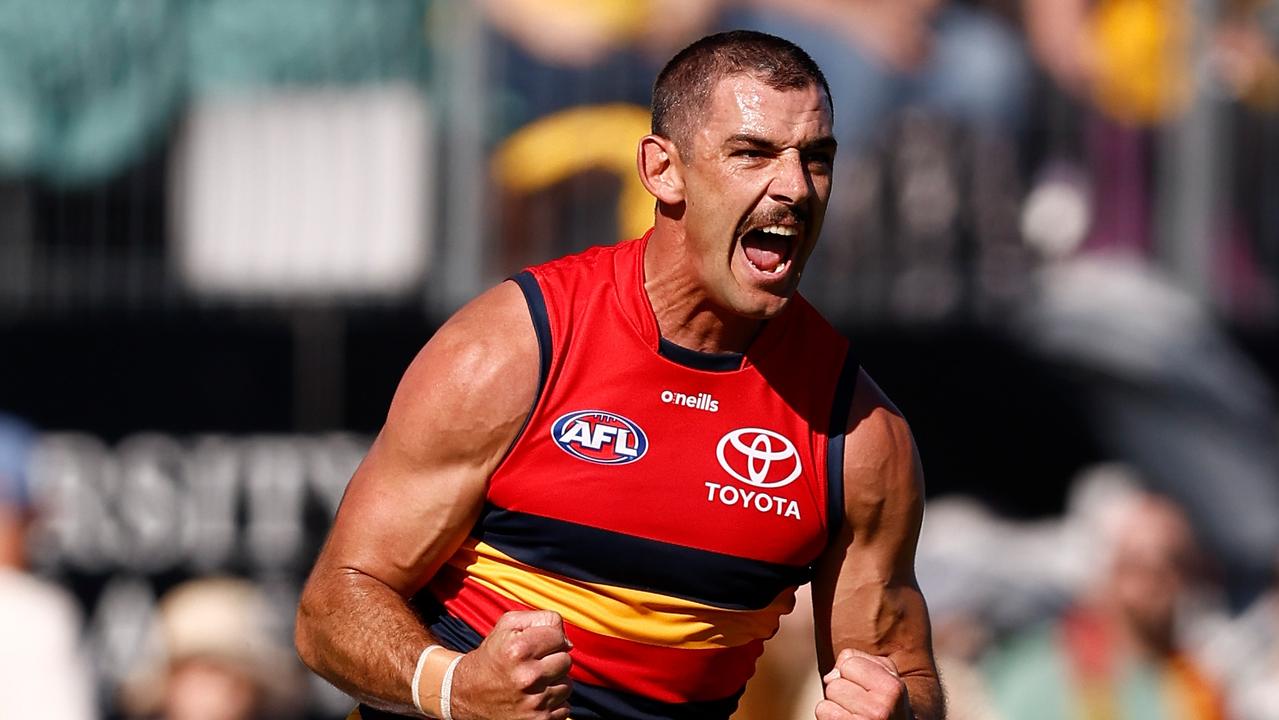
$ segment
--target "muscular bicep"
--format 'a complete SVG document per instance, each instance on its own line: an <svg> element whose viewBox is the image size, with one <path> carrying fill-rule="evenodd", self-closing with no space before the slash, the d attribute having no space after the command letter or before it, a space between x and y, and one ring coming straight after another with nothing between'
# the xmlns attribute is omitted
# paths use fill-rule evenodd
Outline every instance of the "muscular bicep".
<svg viewBox="0 0 1279 720"><path fill-rule="evenodd" d="M313 575L350 572L371 576L407 597L422 587L461 543L482 509L487 481L520 430L534 400L538 381L538 348L528 311L518 287L508 281L475 300L446 323L415 358L401 381L383 427L350 482Z"/></svg>
<svg viewBox="0 0 1279 720"><path fill-rule="evenodd" d="M860 374L845 440L844 476L845 518L842 528L821 561L814 583L814 606L819 662L823 672L830 668L839 649L850 647L892 658L903 676L919 673L934 674L926 607L914 575L914 560L923 512L923 477L918 455L906 422L865 373Z"/></svg>

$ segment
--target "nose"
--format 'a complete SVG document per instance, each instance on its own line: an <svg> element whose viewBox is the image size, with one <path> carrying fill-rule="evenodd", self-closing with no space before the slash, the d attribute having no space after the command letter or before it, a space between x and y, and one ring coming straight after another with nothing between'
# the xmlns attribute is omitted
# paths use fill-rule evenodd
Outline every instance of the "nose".
<svg viewBox="0 0 1279 720"><path fill-rule="evenodd" d="M772 199L783 204L794 205L803 203L813 192L812 179L798 150L791 149L780 154L775 161L775 173L769 188L769 194Z"/></svg>

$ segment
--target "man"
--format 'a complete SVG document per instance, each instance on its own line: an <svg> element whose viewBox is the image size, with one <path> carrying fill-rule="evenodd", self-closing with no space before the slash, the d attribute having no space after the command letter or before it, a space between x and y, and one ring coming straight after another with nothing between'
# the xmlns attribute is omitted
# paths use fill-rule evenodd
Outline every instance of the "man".
<svg viewBox="0 0 1279 720"><path fill-rule="evenodd" d="M812 578L819 657L826 687L816 718L939 718L942 710L924 603L913 576L913 555L922 515L922 478L907 424L853 360L845 342L794 292L825 215L834 149L830 92L818 68L798 47L772 36L739 32L705 37L674 57L655 83L653 132L639 142L637 162L643 184L658 201L654 227L646 237L536 267L474 299L439 330L407 370L383 428L353 479L301 600L297 628L298 652L311 668L360 700L364 720L392 714L470 719L727 718L797 586Z"/></svg>
<svg viewBox="0 0 1279 720"><path fill-rule="evenodd" d="M1225 717L1221 695L1213 680L1179 647L1178 612L1194 592L1197 549L1193 531L1181 508L1167 499L1135 489L1130 496L1114 498L1097 532L1104 547L1093 588L1073 607L1050 626L1036 628L1016 638L989 663L991 692L1000 716L1009 720L1064 720L1068 718L1113 718L1117 720L1172 717L1199 720L1220 720Z"/></svg>

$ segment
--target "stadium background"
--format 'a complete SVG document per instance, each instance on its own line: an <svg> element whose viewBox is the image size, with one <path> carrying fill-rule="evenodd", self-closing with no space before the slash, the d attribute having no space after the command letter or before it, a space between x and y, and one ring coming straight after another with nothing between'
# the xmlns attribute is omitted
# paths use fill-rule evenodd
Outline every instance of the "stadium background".
<svg viewBox="0 0 1279 720"><path fill-rule="evenodd" d="M702 32L743 23L775 28L776 3L380 0L0 0L0 408L40 428L30 479L43 516L31 533L30 566L80 598L103 714L119 718L118 690L144 659L157 596L186 578L227 573L252 578L269 597L283 639L299 587L346 481L381 419L401 371L438 324L466 299L528 263L642 231L652 207L632 177L634 140L646 131L649 84L665 56ZM1275 3L1114 0L1092 8L1102 67L1089 90L1071 89L1036 49L1023 5L957 2L945 10L1001 27L994 71L971 74L975 111L908 87L847 135L830 216L803 290L853 339L861 360L913 422L933 498L972 496L1005 518L1030 522L1062 516L1075 478L1100 461L1118 461L1189 508L1233 609L1263 593L1279 551L1279 486L1273 389L1279 378L1279 138ZM337 717L345 701L313 683L306 716ZM867 115L857 86L834 86L836 114ZM1237 20L1253 44L1223 41L1222 27Z"/></svg>

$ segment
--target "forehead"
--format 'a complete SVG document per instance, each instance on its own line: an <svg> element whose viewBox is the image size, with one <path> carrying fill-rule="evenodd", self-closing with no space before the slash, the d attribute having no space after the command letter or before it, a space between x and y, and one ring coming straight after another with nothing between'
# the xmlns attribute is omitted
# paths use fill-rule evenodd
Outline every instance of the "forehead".
<svg viewBox="0 0 1279 720"><path fill-rule="evenodd" d="M798 89L776 89L750 75L736 74L721 79L712 90L701 127L695 134L715 145L734 135L748 134L765 138L786 145L804 143L832 135L832 122L830 106L821 88L815 82Z"/></svg>
<svg viewBox="0 0 1279 720"><path fill-rule="evenodd" d="M1178 512L1158 505L1151 504L1136 511L1121 536L1119 543L1121 550L1130 556L1147 559L1193 552L1194 541L1192 532L1188 524Z"/></svg>

